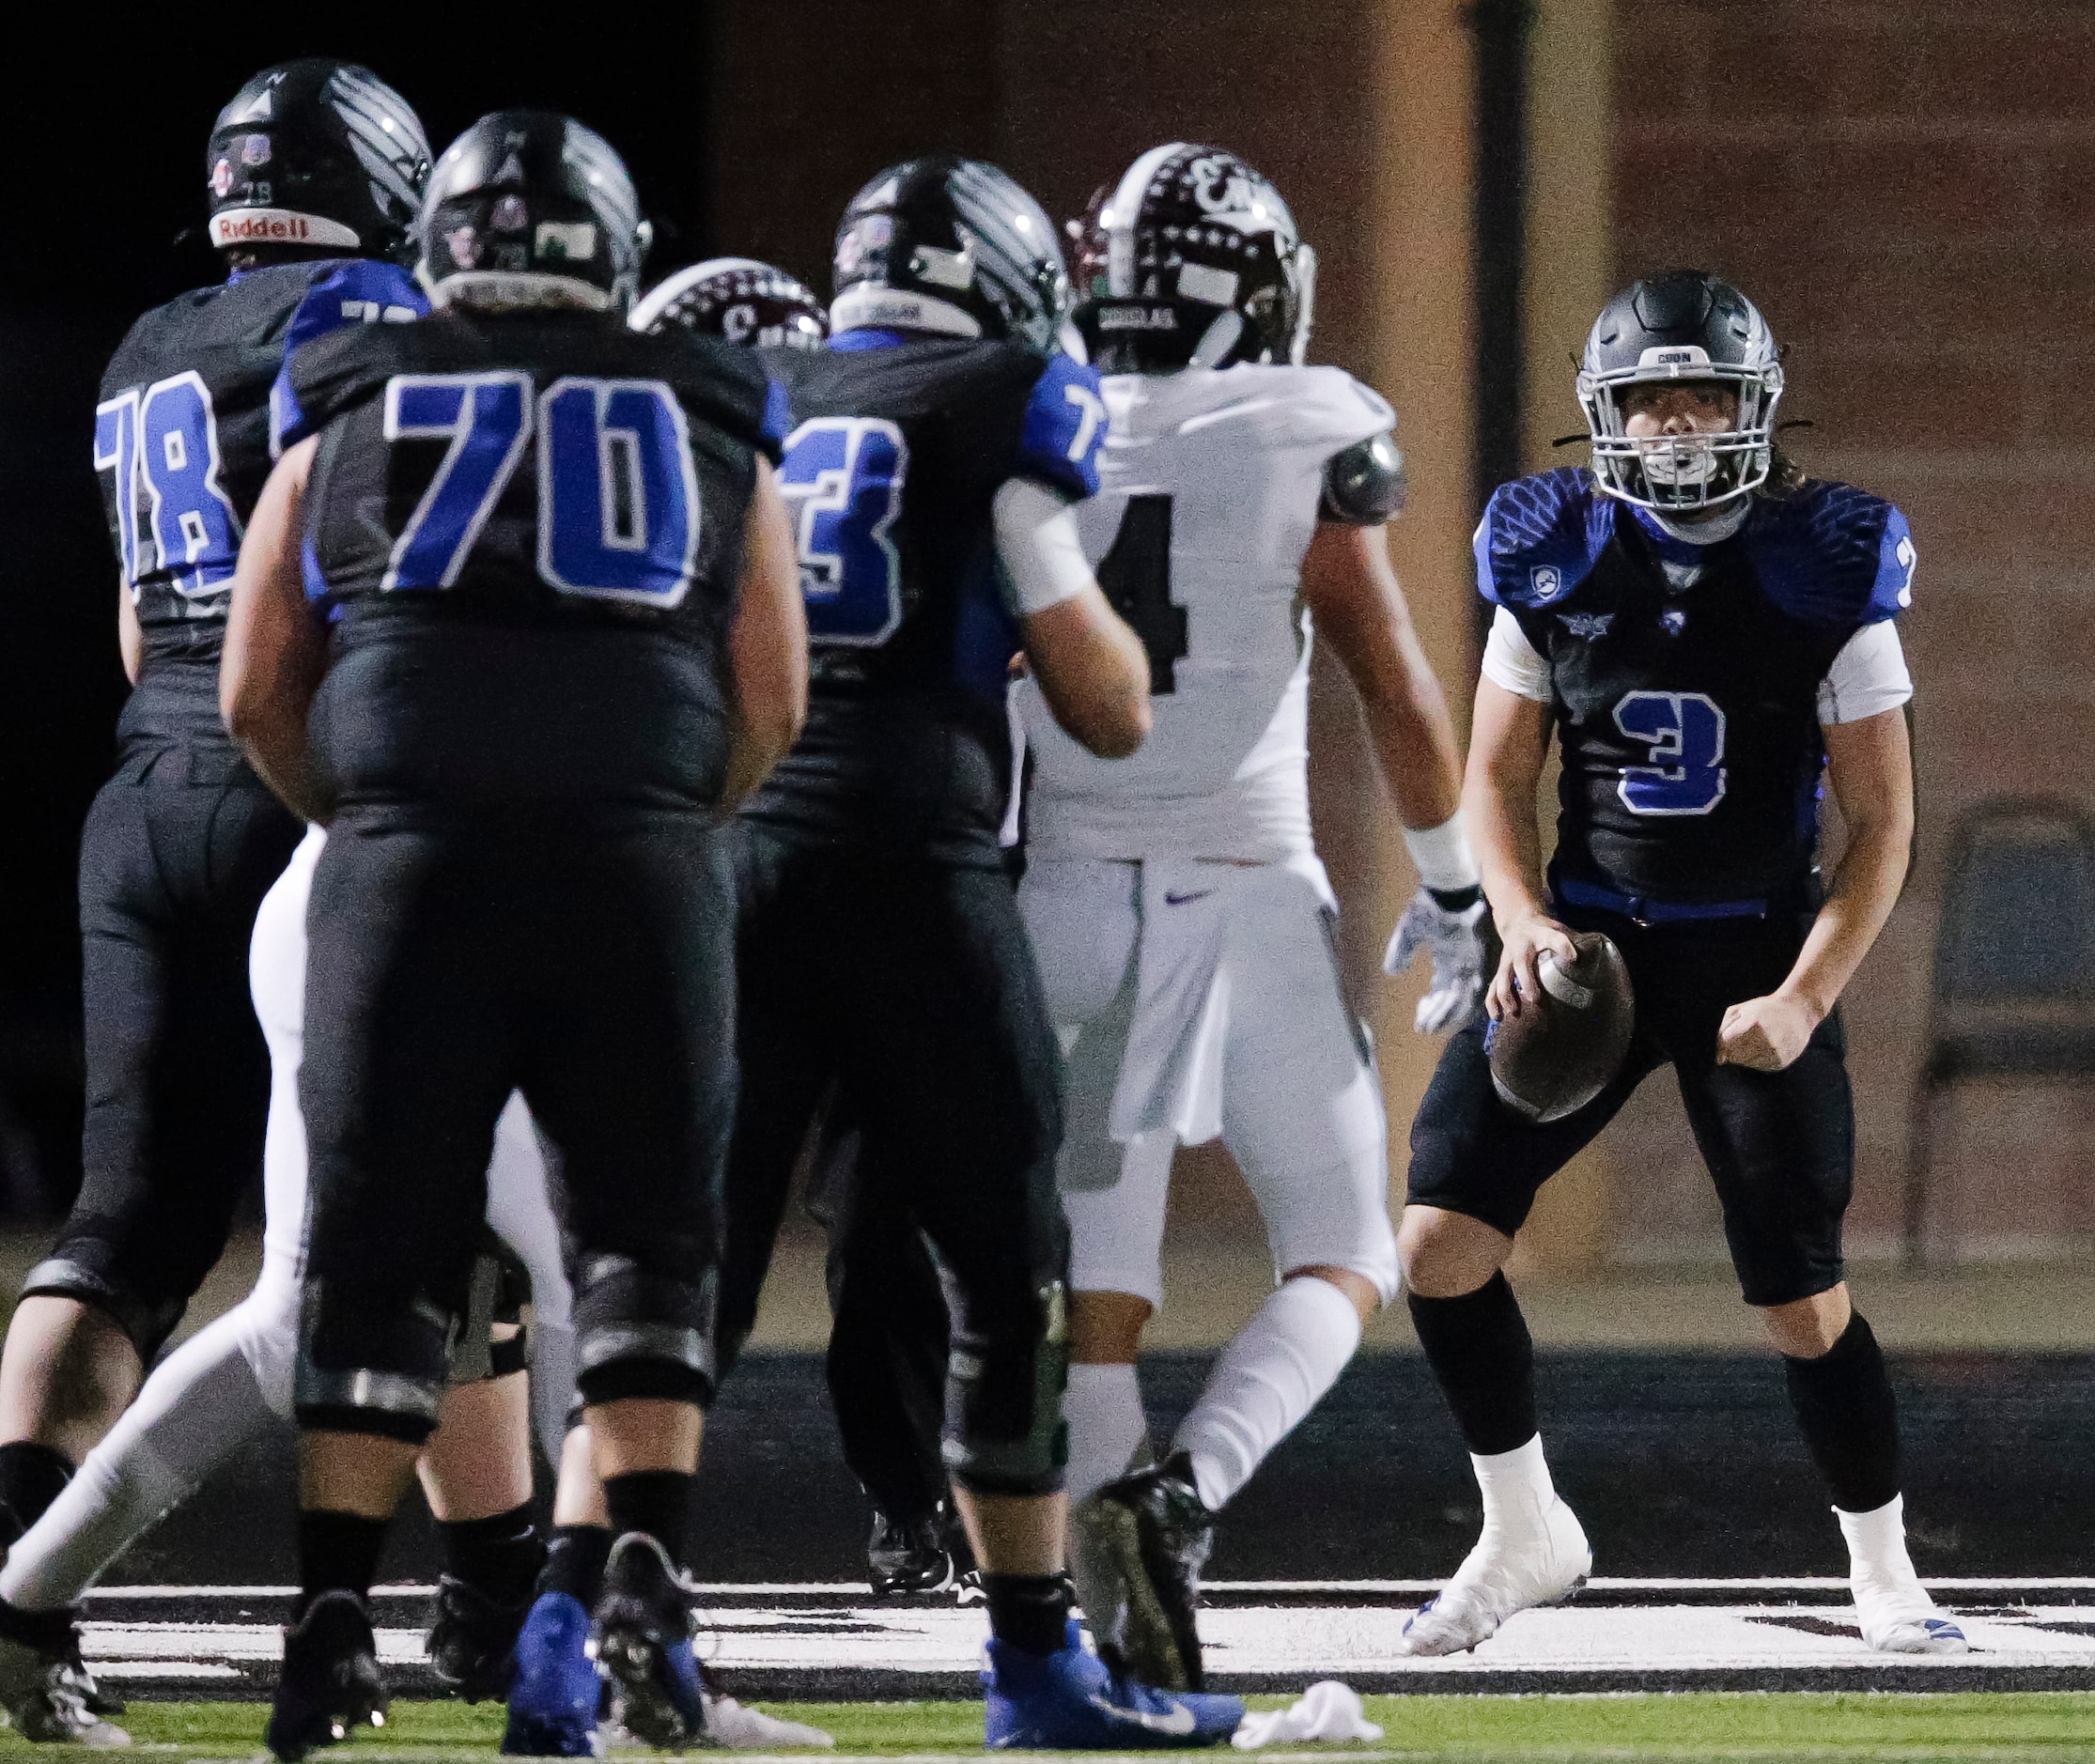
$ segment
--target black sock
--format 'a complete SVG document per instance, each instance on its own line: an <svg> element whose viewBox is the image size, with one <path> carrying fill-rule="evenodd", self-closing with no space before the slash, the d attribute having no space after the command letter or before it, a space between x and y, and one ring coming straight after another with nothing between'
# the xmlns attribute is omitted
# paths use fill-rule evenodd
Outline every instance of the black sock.
<svg viewBox="0 0 2095 1764"><path fill-rule="evenodd" d="M42 1515L73 1476L75 1466L57 1449L35 1442L20 1441L0 1445L0 1550L9 1547Z"/></svg>
<svg viewBox="0 0 2095 1764"><path fill-rule="evenodd" d="M635 1531L650 1535L661 1543L673 1563L682 1566L688 1516L696 1478L692 1474L665 1470L632 1472L606 1478L603 1486L613 1537Z"/></svg>
<svg viewBox="0 0 2095 1764"><path fill-rule="evenodd" d="M1020 1575L985 1572L982 1578L993 1637L1034 1656L1051 1654L1063 1648L1071 1600L1068 1582L1063 1575Z"/></svg>
<svg viewBox="0 0 2095 1764"><path fill-rule="evenodd" d="M561 1592L572 1597L586 1609L593 1609L601 1594L606 1564L614 1535L608 1526L593 1524L555 1525L551 1539L538 1588L543 1592Z"/></svg>
<svg viewBox="0 0 2095 1764"><path fill-rule="evenodd" d="M1453 1298L1426 1298L1409 1292L1407 1302L1419 1339L1469 1450L1480 1456L1499 1454L1526 1444L1538 1433L1532 1341L1510 1286L1501 1271L1476 1292Z"/></svg>
<svg viewBox="0 0 2095 1764"><path fill-rule="evenodd" d="M388 1521L345 1512L321 1509L300 1512L298 1540L302 1583L292 1617L295 1624L318 1597L329 1591L346 1589L365 1600L375 1577L387 1528Z"/></svg>
<svg viewBox="0 0 2095 1764"><path fill-rule="evenodd" d="M514 1605L529 1601L547 1553L533 1524L531 1507L527 1504L503 1513L479 1519L440 1523L447 1571L499 1605Z"/></svg>
<svg viewBox="0 0 2095 1764"><path fill-rule="evenodd" d="M1887 1504L1900 1491L1899 1442L1895 1399L1883 1353L1865 1319L1857 1312L1839 1340L1825 1354L1813 1358L1783 1357L1789 1393L1806 1445L1827 1484L1835 1507L1849 1512L1868 1512Z"/></svg>

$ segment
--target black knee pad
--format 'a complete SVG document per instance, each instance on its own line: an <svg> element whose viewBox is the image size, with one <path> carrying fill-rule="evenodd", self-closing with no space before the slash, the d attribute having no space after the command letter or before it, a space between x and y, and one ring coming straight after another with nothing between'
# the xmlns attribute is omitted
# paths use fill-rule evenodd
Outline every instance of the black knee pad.
<svg viewBox="0 0 2095 1764"><path fill-rule="evenodd" d="M302 1428L378 1435L420 1446L437 1427L458 1327L456 1312L435 1300L413 1292L309 1275L303 1294L299 1350L294 1379L294 1406Z"/></svg>
<svg viewBox="0 0 2095 1764"><path fill-rule="evenodd" d="M476 1257L449 1359L449 1382L455 1385L489 1381L527 1369L528 1343L522 1311L532 1297L529 1272L508 1245L489 1230ZM512 1326L516 1332L495 1340L490 1332L499 1325Z"/></svg>
<svg viewBox="0 0 2095 1764"><path fill-rule="evenodd" d="M644 1268L630 1257L606 1252L587 1252L579 1259L574 1299L578 1389L586 1405L637 1397L710 1403L716 1384L716 1325L719 1298L719 1269L707 1266L696 1281Z"/></svg>
<svg viewBox="0 0 2095 1764"><path fill-rule="evenodd" d="M93 1232L91 1226L76 1230L70 1223L49 1257L30 1269L21 1296L49 1295L70 1298L98 1309L113 1320L133 1344L142 1365L149 1369L186 1308L184 1299L148 1296L124 1266L124 1257L111 1241Z"/></svg>
<svg viewBox="0 0 2095 1764"><path fill-rule="evenodd" d="M1069 1361L1064 1282L1059 1276L1033 1289L1023 1303L988 1305L963 1293L952 1306L954 1320L947 1385L943 1459L957 1484L970 1493L1024 1496L1052 1493L1063 1487L1068 1442L1062 1408Z"/></svg>

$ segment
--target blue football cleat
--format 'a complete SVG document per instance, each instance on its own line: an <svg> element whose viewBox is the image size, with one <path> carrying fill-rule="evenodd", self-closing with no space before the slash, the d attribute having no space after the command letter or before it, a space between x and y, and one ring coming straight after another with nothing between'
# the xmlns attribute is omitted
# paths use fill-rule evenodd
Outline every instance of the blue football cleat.
<svg viewBox="0 0 2095 1764"><path fill-rule="evenodd" d="M516 1642L506 1725L501 1749L505 1756L587 1757L598 1755L597 1724L601 1687L597 1671L587 1651L591 1616L578 1601L566 1593L547 1592L534 1602Z"/></svg>
<svg viewBox="0 0 2095 1764"><path fill-rule="evenodd" d="M1208 1747L1227 1741L1244 1717L1245 1704L1234 1695L1164 1693L1117 1674L1082 1648L1078 1623L1069 1621L1063 1649L1048 1657L1031 1654L992 1638L988 1646L989 1668L985 1673L985 1744L992 1749L1113 1750Z"/></svg>

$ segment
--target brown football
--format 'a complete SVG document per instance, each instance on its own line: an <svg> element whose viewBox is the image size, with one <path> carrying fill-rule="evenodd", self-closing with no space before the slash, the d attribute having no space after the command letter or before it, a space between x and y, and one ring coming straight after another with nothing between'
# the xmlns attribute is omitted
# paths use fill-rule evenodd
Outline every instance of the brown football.
<svg viewBox="0 0 2095 1764"><path fill-rule="evenodd" d="M1629 1049L1635 1016L1633 986L1619 949L1604 933L1574 933L1577 960L1566 970L1546 952L1538 964L1544 992L1539 999L1524 997L1519 1015L1508 1014L1488 1028L1486 1044L1495 1088L1507 1105L1537 1123L1556 1121L1590 1104L1616 1076Z"/></svg>

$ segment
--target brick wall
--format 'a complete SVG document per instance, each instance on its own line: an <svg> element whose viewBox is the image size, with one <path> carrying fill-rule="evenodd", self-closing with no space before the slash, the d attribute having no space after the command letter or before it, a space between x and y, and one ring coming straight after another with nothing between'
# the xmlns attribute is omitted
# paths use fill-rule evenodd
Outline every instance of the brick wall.
<svg viewBox="0 0 2095 1764"><path fill-rule="evenodd" d="M1916 679L1921 828L1918 869L1904 903L1849 995L1861 1147L1853 1231L1859 1248L1895 1229L1908 1089L1919 1056L1932 927L1948 830L1959 812L1994 792L2058 792L2095 806L2095 453L2085 414L2095 306L2095 12L2063 1L1999 0L1990 7L1862 0L1618 0L1614 69L1616 250L1621 279L1670 264L1696 263L1737 279L1790 347L1787 414L1816 422L1795 449L1814 472L1849 479L1897 500L1910 516L1921 555L1914 610L1901 623ZM1970 1239L2024 1244L2084 1231L2095 1196L2095 1095L2021 1086L1969 1091L1942 1154L1956 1228ZM1622 1250L1648 1253L1684 1239L1714 1242L1715 1215L1671 1098L1646 1097L1618 1131L1625 1167L1670 1173L1618 1222Z"/></svg>

